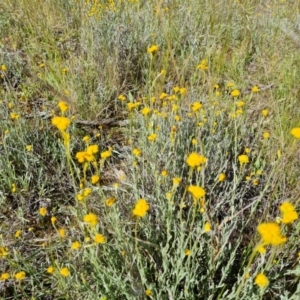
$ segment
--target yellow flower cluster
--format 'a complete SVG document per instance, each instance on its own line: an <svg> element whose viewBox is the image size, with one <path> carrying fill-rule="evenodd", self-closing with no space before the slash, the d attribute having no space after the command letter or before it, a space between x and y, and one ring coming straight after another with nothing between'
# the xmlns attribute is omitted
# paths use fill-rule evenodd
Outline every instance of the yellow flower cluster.
<svg viewBox="0 0 300 300"><path fill-rule="evenodd" d="M132 212L134 216L140 217L144 217L149 209L149 206L146 200L144 199L139 199L136 204L135 207Z"/></svg>
<svg viewBox="0 0 300 300"><path fill-rule="evenodd" d="M56 116L52 118L52 125L56 126L60 131L66 131L66 130L69 126L71 122L69 118L65 117Z"/></svg>
<svg viewBox="0 0 300 300"><path fill-rule="evenodd" d="M91 213L87 214L84 217L84 222L89 224L89 226L94 227L98 224L98 218L95 214Z"/></svg>
<svg viewBox="0 0 300 300"><path fill-rule="evenodd" d="M207 159L203 156L194 152L193 152L191 153L190 153L186 160L186 162L188 165L188 166L192 168L201 166L201 165L206 163Z"/></svg>
<svg viewBox="0 0 300 300"><path fill-rule="evenodd" d="M287 238L283 236L282 237L281 231L279 225L275 223L270 222L268 223L262 223L258 225L257 230L261 236L262 244L263 245L268 245L277 246L282 244L286 242Z"/></svg>
<svg viewBox="0 0 300 300"><path fill-rule="evenodd" d="M98 151L98 145L91 145L87 147L86 151L81 151L76 153L76 158L80 164L81 163L91 162L95 160L94 153L95 155Z"/></svg>
<svg viewBox="0 0 300 300"><path fill-rule="evenodd" d="M298 219L298 214L295 210L294 206L289 202L285 201L287 202L282 203L279 208L283 215L282 218L282 223L287 224L292 223L296 220Z"/></svg>

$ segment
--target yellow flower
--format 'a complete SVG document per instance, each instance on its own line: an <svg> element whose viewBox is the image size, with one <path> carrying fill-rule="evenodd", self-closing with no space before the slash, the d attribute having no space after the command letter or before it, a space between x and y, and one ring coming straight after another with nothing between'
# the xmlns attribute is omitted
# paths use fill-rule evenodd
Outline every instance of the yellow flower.
<svg viewBox="0 0 300 300"><path fill-rule="evenodd" d="M207 61L206 60L202 60L201 62L197 67L197 69L207 70L208 68Z"/></svg>
<svg viewBox="0 0 300 300"><path fill-rule="evenodd" d="M165 177L169 174L168 173L166 170L163 170L161 173L162 176Z"/></svg>
<svg viewBox="0 0 300 300"><path fill-rule="evenodd" d="M181 180L181 178L180 177L177 177L173 178L173 186L176 187L180 184Z"/></svg>
<svg viewBox="0 0 300 300"><path fill-rule="evenodd" d="M147 289L145 291L145 295L147 296L151 296L152 293L151 290Z"/></svg>
<svg viewBox="0 0 300 300"><path fill-rule="evenodd" d="M171 192L167 192L166 195L167 200L171 200L172 196L172 193Z"/></svg>
<svg viewBox="0 0 300 300"><path fill-rule="evenodd" d="M78 241L76 241L71 244L71 249L76 250L78 250L81 246L80 242Z"/></svg>
<svg viewBox="0 0 300 300"><path fill-rule="evenodd" d="M76 156L75 156L79 163L81 163L90 162L95 160L95 157L91 154L89 154L89 153L85 151L80 151L82 152L78 152L77 151Z"/></svg>
<svg viewBox="0 0 300 300"><path fill-rule="evenodd" d="M64 238L66 235L66 230L64 228L60 228L58 231L60 237Z"/></svg>
<svg viewBox="0 0 300 300"><path fill-rule="evenodd" d="M44 217L47 213L47 209L45 207L41 207L39 210L39 214Z"/></svg>
<svg viewBox="0 0 300 300"><path fill-rule="evenodd" d="M26 275L27 274L23 271L19 271L21 272L16 273L14 276L16 280L20 281L24 279L25 279Z"/></svg>
<svg viewBox="0 0 300 300"><path fill-rule="evenodd" d="M290 132L296 139L300 139L300 127L297 127L293 128Z"/></svg>
<svg viewBox="0 0 300 300"><path fill-rule="evenodd" d="M261 174L262 176L262 170L257 170L256 174L260 176Z"/></svg>
<svg viewBox="0 0 300 300"><path fill-rule="evenodd" d="M22 230L17 230L15 233L15 237L18 238L22 235Z"/></svg>
<svg viewBox="0 0 300 300"><path fill-rule="evenodd" d="M263 111L262 109L262 114L265 118L268 114L268 109L264 109Z"/></svg>
<svg viewBox="0 0 300 300"><path fill-rule="evenodd" d="M55 216L53 216L52 215L51 220L52 225L54 225L57 220Z"/></svg>
<svg viewBox="0 0 300 300"><path fill-rule="evenodd" d="M249 159L247 155L240 155L239 157L238 155L238 159L240 163L240 164L247 163L249 163Z"/></svg>
<svg viewBox="0 0 300 300"><path fill-rule="evenodd" d="M26 148L27 151L29 152L33 150L33 146L31 145L27 145Z"/></svg>
<svg viewBox="0 0 300 300"><path fill-rule="evenodd" d="M16 120L20 118L20 115L16 113L11 113L10 116L11 120Z"/></svg>
<svg viewBox="0 0 300 300"><path fill-rule="evenodd" d="M82 140L87 143L90 141L90 137L87 135L85 136L84 136Z"/></svg>
<svg viewBox="0 0 300 300"><path fill-rule="evenodd" d="M148 53L149 53L153 55L157 53L159 49L159 47L157 45L153 45L151 46L147 49Z"/></svg>
<svg viewBox="0 0 300 300"><path fill-rule="evenodd" d="M111 152L112 151L109 150L101 152L101 157L102 159L106 159L110 157L111 156Z"/></svg>
<svg viewBox="0 0 300 300"><path fill-rule="evenodd" d="M85 197L89 196L92 192L92 189L91 188L87 188L83 190L83 196Z"/></svg>
<svg viewBox="0 0 300 300"><path fill-rule="evenodd" d="M161 93L159 99L160 97L160 100L166 99L165 98L169 95L165 93Z"/></svg>
<svg viewBox="0 0 300 300"><path fill-rule="evenodd" d="M285 243L287 241L286 237L282 236L279 225L275 223L270 223L260 223L262 224L258 225L257 230L261 236L263 246L264 245L270 245L268 244L275 246Z"/></svg>
<svg viewBox="0 0 300 300"><path fill-rule="evenodd" d="M240 96L240 91L236 89L232 91L231 94L233 97L237 97Z"/></svg>
<svg viewBox="0 0 300 300"><path fill-rule="evenodd" d="M108 198L105 202L106 206L111 207L116 201L117 200L113 197Z"/></svg>
<svg viewBox="0 0 300 300"><path fill-rule="evenodd" d="M298 219L298 213L296 212L294 207L290 202L286 201L287 202L282 203L280 207L279 208L282 213L283 213L282 222L282 223L287 224L292 223L296 220Z"/></svg>
<svg viewBox="0 0 300 300"><path fill-rule="evenodd" d="M68 104L66 102L62 101L60 101L59 103L58 101L58 106L62 113L66 112L69 108Z"/></svg>
<svg viewBox="0 0 300 300"><path fill-rule="evenodd" d="M5 64L1 65L1 71L5 72L7 69L5 65L3 65Z"/></svg>
<svg viewBox="0 0 300 300"><path fill-rule="evenodd" d="M258 86L253 86L252 88L252 92L255 93L259 92L259 90Z"/></svg>
<svg viewBox="0 0 300 300"><path fill-rule="evenodd" d="M99 149L98 145L90 145L89 147L88 145L86 152L91 155L98 153Z"/></svg>
<svg viewBox="0 0 300 300"><path fill-rule="evenodd" d="M95 227L98 223L98 218L95 214L91 213L87 214L84 217L84 222L88 223L91 227Z"/></svg>
<svg viewBox="0 0 300 300"><path fill-rule="evenodd" d="M49 266L47 269L47 273L51 274L54 273L55 269L53 266Z"/></svg>
<svg viewBox="0 0 300 300"><path fill-rule="evenodd" d="M181 121L181 117L177 115L174 117L174 118L176 122L177 122Z"/></svg>
<svg viewBox="0 0 300 300"><path fill-rule="evenodd" d="M56 116L52 118L52 125L56 126L59 130L64 131L68 128L71 122L69 118Z"/></svg>
<svg viewBox="0 0 300 300"><path fill-rule="evenodd" d="M265 139L268 139L270 137L270 133L269 132L265 132L263 135L264 140Z"/></svg>
<svg viewBox="0 0 300 300"><path fill-rule="evenodd" d="M65 277L71 276L70 275L70 273L68 268L67 267L63 267L65 268L60 269L60 274Z"/></svg>
<svg viewBox="0 0 300 300"><path fill-rule="evenodd" d="M141 154L141 150L140 150L136 148L134 148L132 152L134 156L135 155L137 157Z"/></svg>
<svg viewBox="0 0 300 300"><path fill-rule="evenodd" d="M0 277L0 280L3 281L9 279L10 277L9 273L2 273Z"/></svg>
<svg viewBox="0 0 300 300"><path fill-rule="evenodd" d="M13 183L12 182L11 189L12 193L15 193L17 189L15 184Z"/></svg>
<svg viewBox="0 0 300 300"><path fill-rule="evenodd" d="M237 102L237 106L239 107L243 107L245 103L243 102L245 101L241 101L241 100Z"/></svg>
<svg viewBox="0 0 300 300"><path fill-rule="evenodd" d="M8 255L9 251L8 253L8 248L6 247L1 247L0 245L0 258L2 258Z"/></svg>
<svg viewBox="0 0 300 300"><path fill-rule="evenodd" d="M235 83L231 82L227 84L227 87L230 88L234 86L234 84Z"/></svg>
<svg viewBox="0 0 300 300"><path fill-rule="evenodd" d="M194 102L191 107L194 112L198 111L201 107L202 109L202 104L199 102Z"/></svg>
<svg viewBox="0 0 300 300"><path fill-rule="evenodd" d="M104 244L106 241L106 239L104 235L97 233L94 238L94 242L98 244Z"/></svg>
<svg viewBox="0 0 300 300"><path fill-rule="evenodd" d="M221 173L218 177L218 181L222 182L223 181L226 179L226 175L223 173Z"/></svg>
<svg viewBox="0 0 300 300"><path fill-rule="evenodd" d="M255 283L262 289L263 289L269 284L269 280L268 279L263 273L259 273L256 277L255 279Z"/></svg>
<svg viewBox="0 0 300 300"><path fill-rule="evenodd" d="M157 134L152 134L148 136L148 140L151 142L154 142L157 138Z"/></svg>
<svg viewBox="0 0 300 300"><path fill-rule="evenodd" d="M173 89L175 93L178 93L180 89L178 86L175 86Z"/></svg>
<svg viewBox="0 0 300 300"><path fill-rule="evenodd" d="M190 192L195 199L197 199L201 198L205 196L205 191L202 187L190 185L188 188L188 192Z"/></svg>
<svg viewBox="0 0 300 300"><path fill-rule="evenodd" d="M149 206L146 200L144 199L139 199L136 204L135 207L132 212L134 216L143 217L144 217L149 209Z"/></svg>
<svg viewBox="0 0 300 300"><path fill-rule="evenodd" d="M97 175L93 175L91 178L91 183L94 184L98 183L100 179L101 178Z"/></svg>
<svg viewBox="0 0 300 300"><path fill-rule="evenodd" d="M123 95L119 95L118 98L120 101L125 101L126 99L127 98Z"/></svg>
<svg viewBox="0 0 300 300"><path fill-rule="evenodd" d="M188 165L188 166L192 168L197 167L205 163L208 160L205 157L194 152L190 153L186 160L186 162Z"/></svg>
<svg viewBox="0 0 300 300"><path fill-rule="evenodd" d="M144 107L141 111L141 113L145 116L147 116L151 111L152 110L148 107Z"/></svg>
<svg viewBox="0 0 300 300"><path fill-rule="evenodd" d="M184 252L186 256L190 256L191 254L191 250L187 249L186 248Z"/></svg>
<svg viewBox="0 0 300 300"><path fill-rule="evenodd" d="M183 87L179 89L179 93L182 95L186 94L187 90L187 89Z"/></svg>
<svg viewBox="0 0 300 300"><path fill-rule="evenodd" d="M208 222L207 221L204 225L203 232L207 232L211 231L211 224Z"/></svg>

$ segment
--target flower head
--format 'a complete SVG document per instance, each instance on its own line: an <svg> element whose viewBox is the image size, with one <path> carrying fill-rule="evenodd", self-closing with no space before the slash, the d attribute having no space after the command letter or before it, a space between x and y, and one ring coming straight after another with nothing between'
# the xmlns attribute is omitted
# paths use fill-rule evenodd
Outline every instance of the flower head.
<svg viewBox="0 0 300 300"><path fill-rule="evenodd" d="M257 230L261 236L262 241L263 245L270 245L277 246L286 242L287 241L286 237L282 236L279 225L275 223L270 223L272 222L268 223L260 223L262 224L258 225Z"/></svg>
<svg viewBox="0 0 300 300"><path fill-rule="evenodd" d="M102 244L106 242L106 239L104 235L97 233L94 238L94 242L98 244Z"/></svg>
<svg viewBox="0 0 300 300"><path fill-rule="evenodd" d="M71 244L71 249L76 250L78 250L81 246L80 242L78 241L76 241Z"/></svg>
<svg viewBox="0 0 300 300"><path fill-rule="evenodd" d="M249 163L249 157L246 155L240 155L239 157L238 155L238 159L240 163L240 164Z"/></svg>
<svg viewBox="0 0 300 300"><path fill-rule="evenodd" d="M259 92L259 90L258 86L253 86L252 88L252 92L255 93Z"/></svg>
<svg viewBox="0 0 300 300"><path fill-rule="evenodd" d="M153 45L151 46L147 49L148 53L149 53L153 55L157 53L159 49L159 47L157 45Z"/></svg>
<svg viewBox="0 0 300 300"><path fill-rule="evenodd" d="M186 160L186 163L192 168L197 167L205 163L208 160L205 157L194 152L190 153Z"/></svg>
<svg viewBox="0 0 300 300"><path fill-rule="evenodd" d="M149 206L146 200L144 199L139 199L136 204L135 207L132 212L134 216L143 217L144 217L149 209Z"/></svg>
<svg viewBox="0 0 300 300"><path fill-rule="evenodd" d="M139 148L134 148L132 152L134 156L138 157L141 153L141 150L137 149Z"/></svg>
<svg viewBox="0 0 300 300"><path fill-rule="evenodd" d="M91 213L87 214L84 217L84 222L88 223L91 227L95 227L98 223L98 218L95 214Z"/></svg>
<svg viewBox="0 0 300 300"><path fill-rule="evenodd" d="M148 136L148 140L151 142L154 142L157 138L157 134L152 134Z"/></svg>
<svg viewBox="0 0 300 300"><path fill-rule="evenodd" d="M269 284L269 280L268 279L263 273L259 273L256 277L255 279L255 283L262 289L263 289Z"/></svg>
<svg viewBox="0 0 300 300"><path fill-rule="evenodd" d="M195 112L199 110L201 107L202 109L202 104L199 102L194 102L191 107L192 111Z"/></svg>
<svg viewBox="0 0 300 300"><path fill-rule="evenodd" d="M53 266L49 266L47 269L47 273L51 274L54 273L55 269Z"/></svg>
<svg viewBox="0 0 300 300"><path fill-rule="evenodd" d="M70 276L70 272L68 268L66 267L62 267L64 268L60 269L60 274L65 277L66 277Z"/></svg>
<svg viewBox="0 0 300 300"><path fill-rule="evenodd" d="M62 101L61 100L58 104L58 106L62 113L66 112L69 108L68 104L66 102Z"/></svg>
<svg viewBox="0 0 300 300"><path fill-rule="evenodd" d="M188 192L190 192L192 196L196 199L199 199L205 196L205 191L202 187L190 185L188 188Z"/></svg>
<svg viewBox="0 0 300 300"><path fill-rule="evenodd" d="M24 279L25 279L26 275L27 274L23 271L19 271L21 272L16 273L14 276L16 280L20 281Z"/></svg>
<svg viewBox="0 0 300 300"><path fill-rule="evenodd" d="M44 217L47 213L47 209L45 207L41 207L39 210L39 214Z"/></svg>
<svg viewBox="0 0 300 300"><path fill-rule="evenodd" d="M218 177L218 181L222 182L223 181L226 179L226 175L223 173L221 173Z"/></svg>
<svg viewBox="0 0 300 300"><path fill-rule="evenodd" d="M297 127L293 128L290 132L296 139L300 139L300 127Z"/></svg>
<svg viewBox="0 0 300 300"><path fill-rule="evenodd" d="M64 131L68 128L71 122L69 118L56 116L52 118L52 125L56 126L59 130Z"/></svg>
<svg viewBox="0 0 300 300"><path fill-rule="evenodd" d="M236 89L232 91L231 94L232 97L236 97L240 96L240 91Z"/></svg>
<svg viewBox="0 0 300 300"><path fill-rule="evenodd" d="M293 205L289 202L287 201L283 203L282 203L280 207L279 208L283 215L282 219L282 223L286 224L293 223L294 221L298 219L298 214L295 209Z"/></svg>
<svg viewBox="0 0 300 300"><path fill-rule="evenodd" d="M111 207L116 201L115 197L109 197L105 202L106 206Z"/></svg>
<svg viewBox="0 0 300 300"><path fill-rule="evenodd" d="M111 156L111 152L112 151L109 150L101 152L101 157L102 159L106 159L110 157Z"/></svg>
<svg viewBox="0 0 300 300"><path fill-rule="evenodd" d="M203 232L207 232L211 231L211 224L208 222L207 221L204 225Z"/></svg>
<svg viewBox="0 0 300 300"><path fill-rule="evenodd" d="M2 273L0 277L1 282L2 281L6 280L10 278L10 274L8 273Z"/></svg>
<svg viewBox="0 0 300 300"><path fill-rule="evenodd" d="M95 158L93 154L89 153L86 151L81 151L76 153L76 159L77 159L79 163L83 163L90 162L95 160Z"/></svg>
<svg viewBox="0 0 300 300"><path fill-rule="evenodd" d="M99 182L100 178L98 175L93 175L91 178L91 183L93 184L97 184Z"/></svg>

